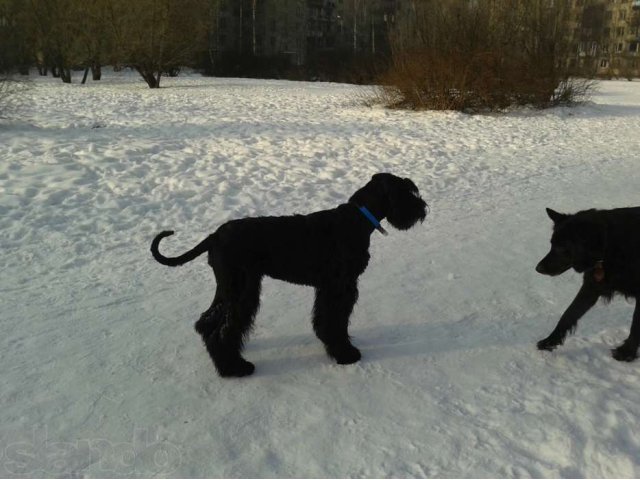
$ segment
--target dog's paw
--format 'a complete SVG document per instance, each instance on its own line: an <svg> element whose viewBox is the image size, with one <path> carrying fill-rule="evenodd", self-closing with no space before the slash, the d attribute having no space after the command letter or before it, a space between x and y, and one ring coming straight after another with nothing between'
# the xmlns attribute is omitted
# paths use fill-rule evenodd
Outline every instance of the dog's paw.
<svg viewBox="0 0 640 480"><path fill-rule="evenodd" d="M637 348L630 347L625 344L623 344L618 347L611 350L612 356L615 360L620 361L631 362L637 358Z"/></svg>
<svg viewBox="0 0 640 480"><path fill-rule="evenodd" d="M352 345L348 345L335 349L331 349L330 356L334 358L338 364L345 365L352 364L358 362L361 358L361 353L357 348Z"/></svg>
<svg viewBox="0 0 640 480"><path fill-rule="evenodd" d="M552 351L558 346L562 344L562 340L558 340L558 339L551 336L548 337L538 342L537 345L538 350L541 350Z"/></svg>
<svg viewBox="0 0 640 480"><path fill-rule="evenodd" d="M226 365L222 368L218 368L218 371L221 377L229 378L230 377L241 377L248 376L254 373L255 369L254 364L245 360L241 358L235 363Z"/></svg>

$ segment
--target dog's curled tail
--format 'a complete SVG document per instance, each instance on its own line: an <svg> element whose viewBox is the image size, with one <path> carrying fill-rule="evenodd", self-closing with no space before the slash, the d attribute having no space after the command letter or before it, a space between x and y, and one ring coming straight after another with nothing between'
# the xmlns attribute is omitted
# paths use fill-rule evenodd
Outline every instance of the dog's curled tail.
<svg viewBox="0 0 640 480"><path fill-rule="evenodd" d="M173 267L182 265L189 262L209 250L209 248L211 241L211 235L197 245L192 249L181 255L176 257L166 257L159 252L159 243L164 238L173 235L175 231L163 231L154 238L151 245L151 252L155 260L164 265Z"/></svg>

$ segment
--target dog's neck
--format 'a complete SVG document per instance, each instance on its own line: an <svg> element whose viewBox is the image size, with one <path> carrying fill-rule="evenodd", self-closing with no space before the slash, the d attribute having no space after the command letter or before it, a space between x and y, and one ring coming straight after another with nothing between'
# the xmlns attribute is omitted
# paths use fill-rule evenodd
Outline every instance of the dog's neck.
<svg viewBox="0 0 640 480"><path fill-rule="evenodd" d="M387 207L384 199L379 198L379 196L367 194L362 188L349 199L349 203L350 203L359 207L365 207L379 222L386 218L387 212Z"/></svg>
<svg viewBox="0 0 640 480"><path fill-rule="evenodd" d="M360 211L365 217L368 221L369 220L376 230L377 230L382 234L386 236L389 234L381 225L378 219L365 207L356 205Z"/></svg>
<svg viewBox="0 0 640 480"><path fill-rule="evenodd" d="M603 281L605 277L604 260L598 260L592 268L593 273L593 277L596 282L601 282Z"/></svg>
<svg viewBox="0 0 640 480"><path fill-rule="evenodd" d="M362 204L351 199L348 203L353 209L356 223L362 226L367 235L371 235L376 230L377 230L384 235L388 235L388 232L382 227L380 223L384 218L384 216L378 214L378 210L368 205Z"/></svg>

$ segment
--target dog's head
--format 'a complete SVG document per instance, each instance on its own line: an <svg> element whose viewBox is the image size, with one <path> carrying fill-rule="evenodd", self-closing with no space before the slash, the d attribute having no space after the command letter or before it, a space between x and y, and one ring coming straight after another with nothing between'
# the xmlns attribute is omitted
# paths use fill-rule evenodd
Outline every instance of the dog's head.
<svg viewBox="0 0 640 480"><path fill-rule="evenodd" d="M421 197L417 187L409 178L402 178L389 173L379 173L374 175L368 183L351 197L350 202L366 207L381 221L385 217L393 227L404 231L415 225L418 221L422 222L426 218L427 212L427 204Z"/></svg>
<svg viewBox="0 0 640 480"><path fill-rule="evenodd" d="M536 271L542 274L553 276L559 275L572 268L577 272L582 273L592 268L603 259L606 238L606 230L604 226L594 214L595 210L590 210L571 215L559 213L548 208L546 212L554 223L553 232L551 239L551 248L549 252L536 266Z"/></svg>

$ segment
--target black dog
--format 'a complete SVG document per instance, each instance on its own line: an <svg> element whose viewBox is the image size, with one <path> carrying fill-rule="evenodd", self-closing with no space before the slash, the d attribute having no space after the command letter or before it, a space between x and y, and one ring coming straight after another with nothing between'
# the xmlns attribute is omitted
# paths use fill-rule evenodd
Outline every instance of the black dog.
<svg viewBox="0 0 640 480"><path fill-rule="evenodd" d="M255 366L241 357L243 342L250 329L259 305L261 282L263 275L288 282L315 287L312 327L328 353L338 364L352 364L361 358L360 351L351 344L348 332L349 318L358 297L357 281L368 265L370 236L375 229L387 234L378 222L386 218L391 225L400 230L407 230L426 217L426 203L421 199L417 186L409 179L384 173L377 174L346 203L335 208L306 215L248 218L229 221L191 250L175 258L164 257L158 250L160 239L175 233L165 230L152 241L151 250L154 258L163 265L179 266L208 251L208 263L213 269L218 284L212 306L196 322L195 329L202 337L219 375L226 377L251 375Z"/></svg>
<svg viewBox="0 0 640 480"><path fill-rule="evenodd" d="M629 298L635 298L636 302L630 334L623 344L611 351L613 356L618 361L631 361L635 359L640 341L640 308L637 300L640 295L640 207L609 210L585 210L572 215L561 214L547 208L547 213L554 223L550 252L541 260L535 269L540 273L553 276L561 274L571 268L583 275L583 284L576 297L562 316L558 324L551 334L536 345L542 350L552 350L557 346L562 344L567 334L575 330L578 321L597 301L601 297L609 301L615 294L622 294Z"/></svg>

